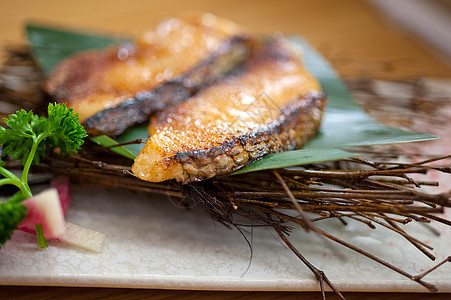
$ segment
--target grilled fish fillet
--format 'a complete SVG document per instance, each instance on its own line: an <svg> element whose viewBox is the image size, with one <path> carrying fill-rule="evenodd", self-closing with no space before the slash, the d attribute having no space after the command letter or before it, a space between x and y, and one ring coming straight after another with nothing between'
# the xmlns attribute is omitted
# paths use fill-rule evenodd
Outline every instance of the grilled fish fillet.
<svg viewBox="0 0 451 300"><path fill-rule="evenodd" d="M145 34L137 41L111 47L105 50L89 51L77 54L62 62L50 75L45 85L45 90L54 100L65 103L79 114L80 120L89 133L94 135L104 133L115 137L131 126L148 120L151 113L184 100L192 95L199 89L212 83L245 60L249 52L250 42L247 33L242 28L227 20L217 18L210 14L200 14L171 19L158 25L156 30Z"/></svg>
<svg viewBox="0 0 451 300"><path fill-rule="evenodd" d="M284 39L274 39L254 51L240 74L222 80L200 92L190 99L173 107L163 110L152 117L149 127L150 138L135 160L132 170L137 177L147 181L156 182L172 179L185 183L203 180L218 175L229 174L270 153L292 150L299 148L318 131L327 96L321 90L317 80L304 69L298 56Z"/></svg>

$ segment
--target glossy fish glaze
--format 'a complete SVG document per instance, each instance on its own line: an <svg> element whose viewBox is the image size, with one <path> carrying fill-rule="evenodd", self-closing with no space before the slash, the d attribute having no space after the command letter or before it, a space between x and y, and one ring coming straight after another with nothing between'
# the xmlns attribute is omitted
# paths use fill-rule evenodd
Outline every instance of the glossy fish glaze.
<svg viewBox="0 0 451 300"><path fill-rule="evenodd" d="M146 145L136 158L132 170L137 177L147 181L157 182L172 179L185 183L207 179L217 175L229 174L270 153L292 150L299 148L317 132L325 106L326 98L315 78L305 71L298 56L284 39L275 39L254 50L240 74L226 78L207 88L188 100L158 113L152 117L149 127L150 138Z"/></svg>
<svg viewBox="0 0 451 300"><path fill-rule="evenodd" d="M148 120L149 115L155 111L180 102L191 96L200 89L216 81L244 61L248 54L250 44L248 36L243 29L229 21L217 18L210 14L203 14L171 19L158 25L155 31L145 33L141 38L133 43L119 45L98 51L88 51L74 55L58 65L49 77L45 85L46 92L56 101L66 103L78 113L81 121L90 134L107 134L115 137L131 126Z"/></svg>

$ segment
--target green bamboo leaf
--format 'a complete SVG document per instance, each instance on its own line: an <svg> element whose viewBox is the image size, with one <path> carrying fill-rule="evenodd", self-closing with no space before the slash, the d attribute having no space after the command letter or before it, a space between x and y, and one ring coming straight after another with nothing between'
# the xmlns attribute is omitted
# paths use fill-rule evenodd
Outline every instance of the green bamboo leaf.
<svg viewBox="0 0 451 300"><path fill-rule="evenodd" d="M326 148L324 149L303 149L272 154L266 155L263 159L256 161L248 166L232 174L234 175L264 170L281 168L319 162L328 161L348 158L357 156L355 154L340 150L341 149Z"/></svg>
<svg viewBox="0 0 451 300"><path fill-rule="evenodd" d="M147 124L142 124L133 128L131 128L125 131L117 140L120 143L124 143L135 140L139 139L143 139L143 142L147 141L147 140L149 136L148 129L147 131L148 124L146 123ZM132 144L128 145L125 145L124 148L125 148L129 151L136 157L145 145L146 144Z"/></svg>
<svg viewBox="0 0 451 300"><path fill-rule="evenodd" d="M303 55L302 59L306 68L319 80L323 89L328 95L328 104L319 134L300 150L269 155L235 173L243 173L261 170L285 167L307 163L348 158L352 154L338 149L347 147L369 145L421 141L436 139L436 137L429 135L409 132L385 126L377 123L355 103L343 83L328 62L304 40L298 37L290 37L291 42L302 49ZM123 38L75 32L33 25L28 25L26 29L32 52L46 73L50 72L61 60L78 51L104 47L127 40ZM108 137L104 136L93 138L95 142L103 146L110 146L114 143L122 143L139 138L148 139L147 124L134 128L130 129L116 141ZM144 145L139 144L112 148L117 153L132 159L137 155Z"/></svg>
<svg viewBox="0 0 451 300"><path fill-rule="evenodd" d="M427 134L415 133L389 127L379 124L356 104L342 81L329 63L315 50L304 40L298 37L291 37L290 40L293 44L302 48L303 54L303 62L305 66L319 81L322 87L328 96L328 103L319 134L306 145L303 149L316 148L340 148L358 146L423 141L435 139L438 138Z"/></svg>
<svg viewBox="0 0 451 300"><path fill-rule="evenodd" d="M102 136L91 137L90 140L96 143L101 146L105 147L111 147L110 149L112 151L118 154L131 159L134 160L136 156L136 155L131 152L123 146L113 147L110 146L114 146L120 144L115 140L110 137L105 135L100 135Z"/></svg>
<svg viewBox="0 0 451 300"><path fill-rule="evenodd" d="M46 75L61 61L74 53L87 50L103 48L125 41L126 39L122 37L119 37L74 31L68 30L53 26L46 26L34 24L27 24L25 28L28 41L33 55Z"/></svg>

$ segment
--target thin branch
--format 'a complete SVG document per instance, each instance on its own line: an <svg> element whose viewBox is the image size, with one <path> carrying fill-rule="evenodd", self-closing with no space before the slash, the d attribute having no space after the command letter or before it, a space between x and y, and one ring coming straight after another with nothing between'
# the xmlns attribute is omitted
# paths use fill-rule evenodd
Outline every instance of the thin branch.
<svg viewBox="0 0 451 300"><path fill-rule="evenodd" d="M413 280L417 281L418 280L422 279L422 278L438 268L442 265L446 263L447 262L451 262L451 256L449 256L430 269L418 275L414 276L413 275Z"/></svg>
<svg viewBox="0 0 451 300"><path fill-rule="evenodd" d="M296 209L300 215L305 225L304 228L307 232L310 230L316 231L315 230L314 226L299 204L294 197L291 191L288 187L283 179L280 175L276 170L273 170L273 173L282 186L288 196Z"/></svg>
<svg viewBox="0 0 451 300"><path fill-rule="evenodd" d="M320 284L321 291L323 300L324 299L326 299L325 295L324 282L324 280L327 284L340 299L345 299L343 295L341 293L333 284L328 278L323 271L322 271L318 269L312 264L298 251L288 239L285 234L283 234L279 228L275 227L274 228L278 234L285 243L300 260L311 270Z"/></svg>

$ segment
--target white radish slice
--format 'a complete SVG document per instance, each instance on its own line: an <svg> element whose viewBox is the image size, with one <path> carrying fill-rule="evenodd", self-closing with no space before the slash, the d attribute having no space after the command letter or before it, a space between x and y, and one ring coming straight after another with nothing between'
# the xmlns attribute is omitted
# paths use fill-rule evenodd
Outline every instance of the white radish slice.
<svg viewBox="0 0 451 300"><path fill-rule="evenodd" d="M66 222L66 231L56 239L68 246L85 250L98 253L102 251L105 239L105 234L82 227L68 222Z"/></svg>

